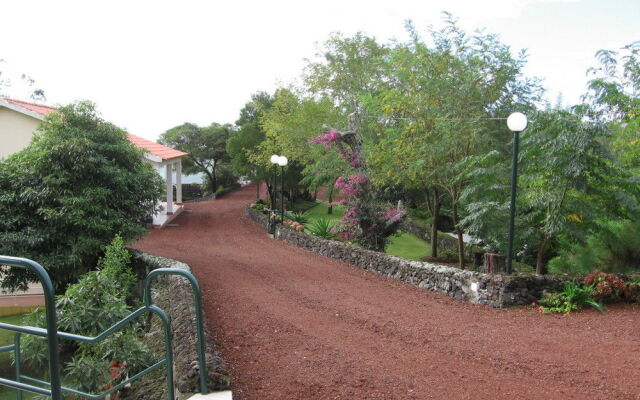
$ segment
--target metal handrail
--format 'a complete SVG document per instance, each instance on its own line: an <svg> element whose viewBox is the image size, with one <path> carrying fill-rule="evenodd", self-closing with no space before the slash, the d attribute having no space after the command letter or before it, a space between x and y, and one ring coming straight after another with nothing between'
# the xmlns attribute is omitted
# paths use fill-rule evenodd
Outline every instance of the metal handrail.
<svg viewBox="0 0 640 400"><path fill-rule="evenodd" d="M0 256L0 265L30 269L38 275L44 291L47 328L22 326L0 323L0 328L16 332L13 345L0 347L0 352L15 351L16 380L0 378L0 384L17 389L19 400L21 400L23 391L28 391L49 396L54 400L62 400L62 391L94 399L100 399L161 367L166 365L167 394L169 400L174 400L172 335L169 316L160 308L152 303L150 289L152 278L158 275L176 275L184 277L190 282L194 297L196 312L197 346L200 374L200 389L202 394L208 394L206 364L205 360L201 292L197 280L188 271L169 268L162 268L151 271L144 280L144 305L95 337L91 337L58 331L53 288L50 277L41 265L29 259L4 256ZM165 358L148 367L134 376L99 394L91 394L61 386L58 343L59 338L91 343L101 341L144 313L156 314L162 321L165 339ZM47 338L49 358L49 382L40 380L21 374L20 336L24 333ZM25 381L47 387L48 389L22 382Z"/></svg>

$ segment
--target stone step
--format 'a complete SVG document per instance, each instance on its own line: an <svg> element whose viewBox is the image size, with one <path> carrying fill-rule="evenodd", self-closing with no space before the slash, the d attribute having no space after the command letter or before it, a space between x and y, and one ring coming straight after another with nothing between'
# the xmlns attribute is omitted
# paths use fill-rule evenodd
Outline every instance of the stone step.
<svg viewBox="0 0 640 400"><path fill-rule="evenodd" d="M230 391L218 391L220 392L216 392L210 393L206 395L200 394L196 394L190 397L188 400L232 400L232 392Z"/></svg>

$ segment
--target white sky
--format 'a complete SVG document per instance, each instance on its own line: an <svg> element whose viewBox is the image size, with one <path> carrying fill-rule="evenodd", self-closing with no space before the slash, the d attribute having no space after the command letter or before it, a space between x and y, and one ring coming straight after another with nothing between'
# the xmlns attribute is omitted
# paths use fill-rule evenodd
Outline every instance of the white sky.
<svg viewBox="0 0 640 400"><path fill-rule="evenodd" d="M292 83L301 73L306 59L314 56L317 43L327 39L330 32L341 31L349 35L361 30L383 42L391 38L406 39L403 21L410 18L422 33L428 25L440 26L442 10L453 12L467 32L482 27L489 33L496 33L515 51L526 47L530 55L526 74L543 78L551 103L561 91L566 105L576 103L585 90L587 68L595 65L594 54L600 48L617 49L640 38L640 0L419 0L367 1L325 0L320 2L259 0L231 1L146 1L136 0L86 1L20 1L4 1L0 7L0 58L5 60L0 69L14 76L27 72L45 92L49 104L58 105L85 98L96 103L104 118L140 136L153 139L169 128L187 121L203 125L213 122L233 123L252 93L262 90L272 92L277 86ZM28 100L17 84L4 93Z"/></svg>

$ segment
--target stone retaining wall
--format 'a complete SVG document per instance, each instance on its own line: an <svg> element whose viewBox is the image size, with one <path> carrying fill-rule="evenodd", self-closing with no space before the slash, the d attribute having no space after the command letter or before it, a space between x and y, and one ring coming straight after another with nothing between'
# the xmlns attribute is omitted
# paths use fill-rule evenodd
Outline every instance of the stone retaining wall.
<svg viewBox="0 0 640 400"><path fill-rule="evenodd" d="M188 399L190 395L199 391L199 374L198 359L196 350L195 305L190 285L185 278L176 276L158 276L151 286L152 290L153 302L163 309L170 316L173 335L174 369L174 377L177 396L177 400ZM230 389L230 376L224 361L215 347L212 337L205 323L205 354L208 376L208 389L214 391ZM167 398L165 391L166 386L164 368L133 384L130 399L162 400ZM133 255L134 264L143 275L154 269L161 268L177 268L191 272L187 264L177 261L134 250L130 250ZM164 356L164 337L159 319L153 318L157 322L145 336L145 342L151 350Z"/></svg>
<svg viewBox="0 0 640 400"><path fill-rule="evenodd" d="M526 304L541 298L543 291L557 291L562 289L562 284L568 277L553 275L501 275L487 274L440 265L410 260L364 249L337 241L327 240L292 230L285 226L277 225L275 237L280 240L284 240L303 248L392 278L400 280L418 287L435 291L457 299L479 304L484 304L494 307L503 307ZM246 206L244 211L248 216L266 229L269 217Z"/></svg>

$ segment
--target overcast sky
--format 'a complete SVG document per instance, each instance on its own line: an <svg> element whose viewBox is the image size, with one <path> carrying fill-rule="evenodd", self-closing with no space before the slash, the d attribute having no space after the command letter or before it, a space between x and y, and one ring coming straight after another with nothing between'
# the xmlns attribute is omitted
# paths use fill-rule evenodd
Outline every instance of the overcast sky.
<svg viewBox="0 0 640 400"><path fill-rule="evenodd" d="M292 83L301 74L306 58L313 58L319 42L326 40L331 32L340 31L348 35L361 31L384 42L392 38L405 40L404 21L410 18L422 33L428 25L441 26L441 11L451 11L467 31L485 27L487 33L497 33L513 50L528 49L529 60L525 73L544 79L548 99L553 103L561 91L566 105L576 103L585 90L587 68L596 64L593 57L598 48L616 49L640 39L640 0L634 0L422 0L364 1L330 0L320 1L133 1L37 1L22 0L4 2L0 8L0 70L18 78L20 73L28 73L46 93L48 103L56 106L84 98L95 102L104 118L138 135L152 139L171 127L188 121L207 126L211 122L234 123L241 107L259 90L273 92L276 87ZM4 92L17 97L26 97L17 83Z"/></svg>

